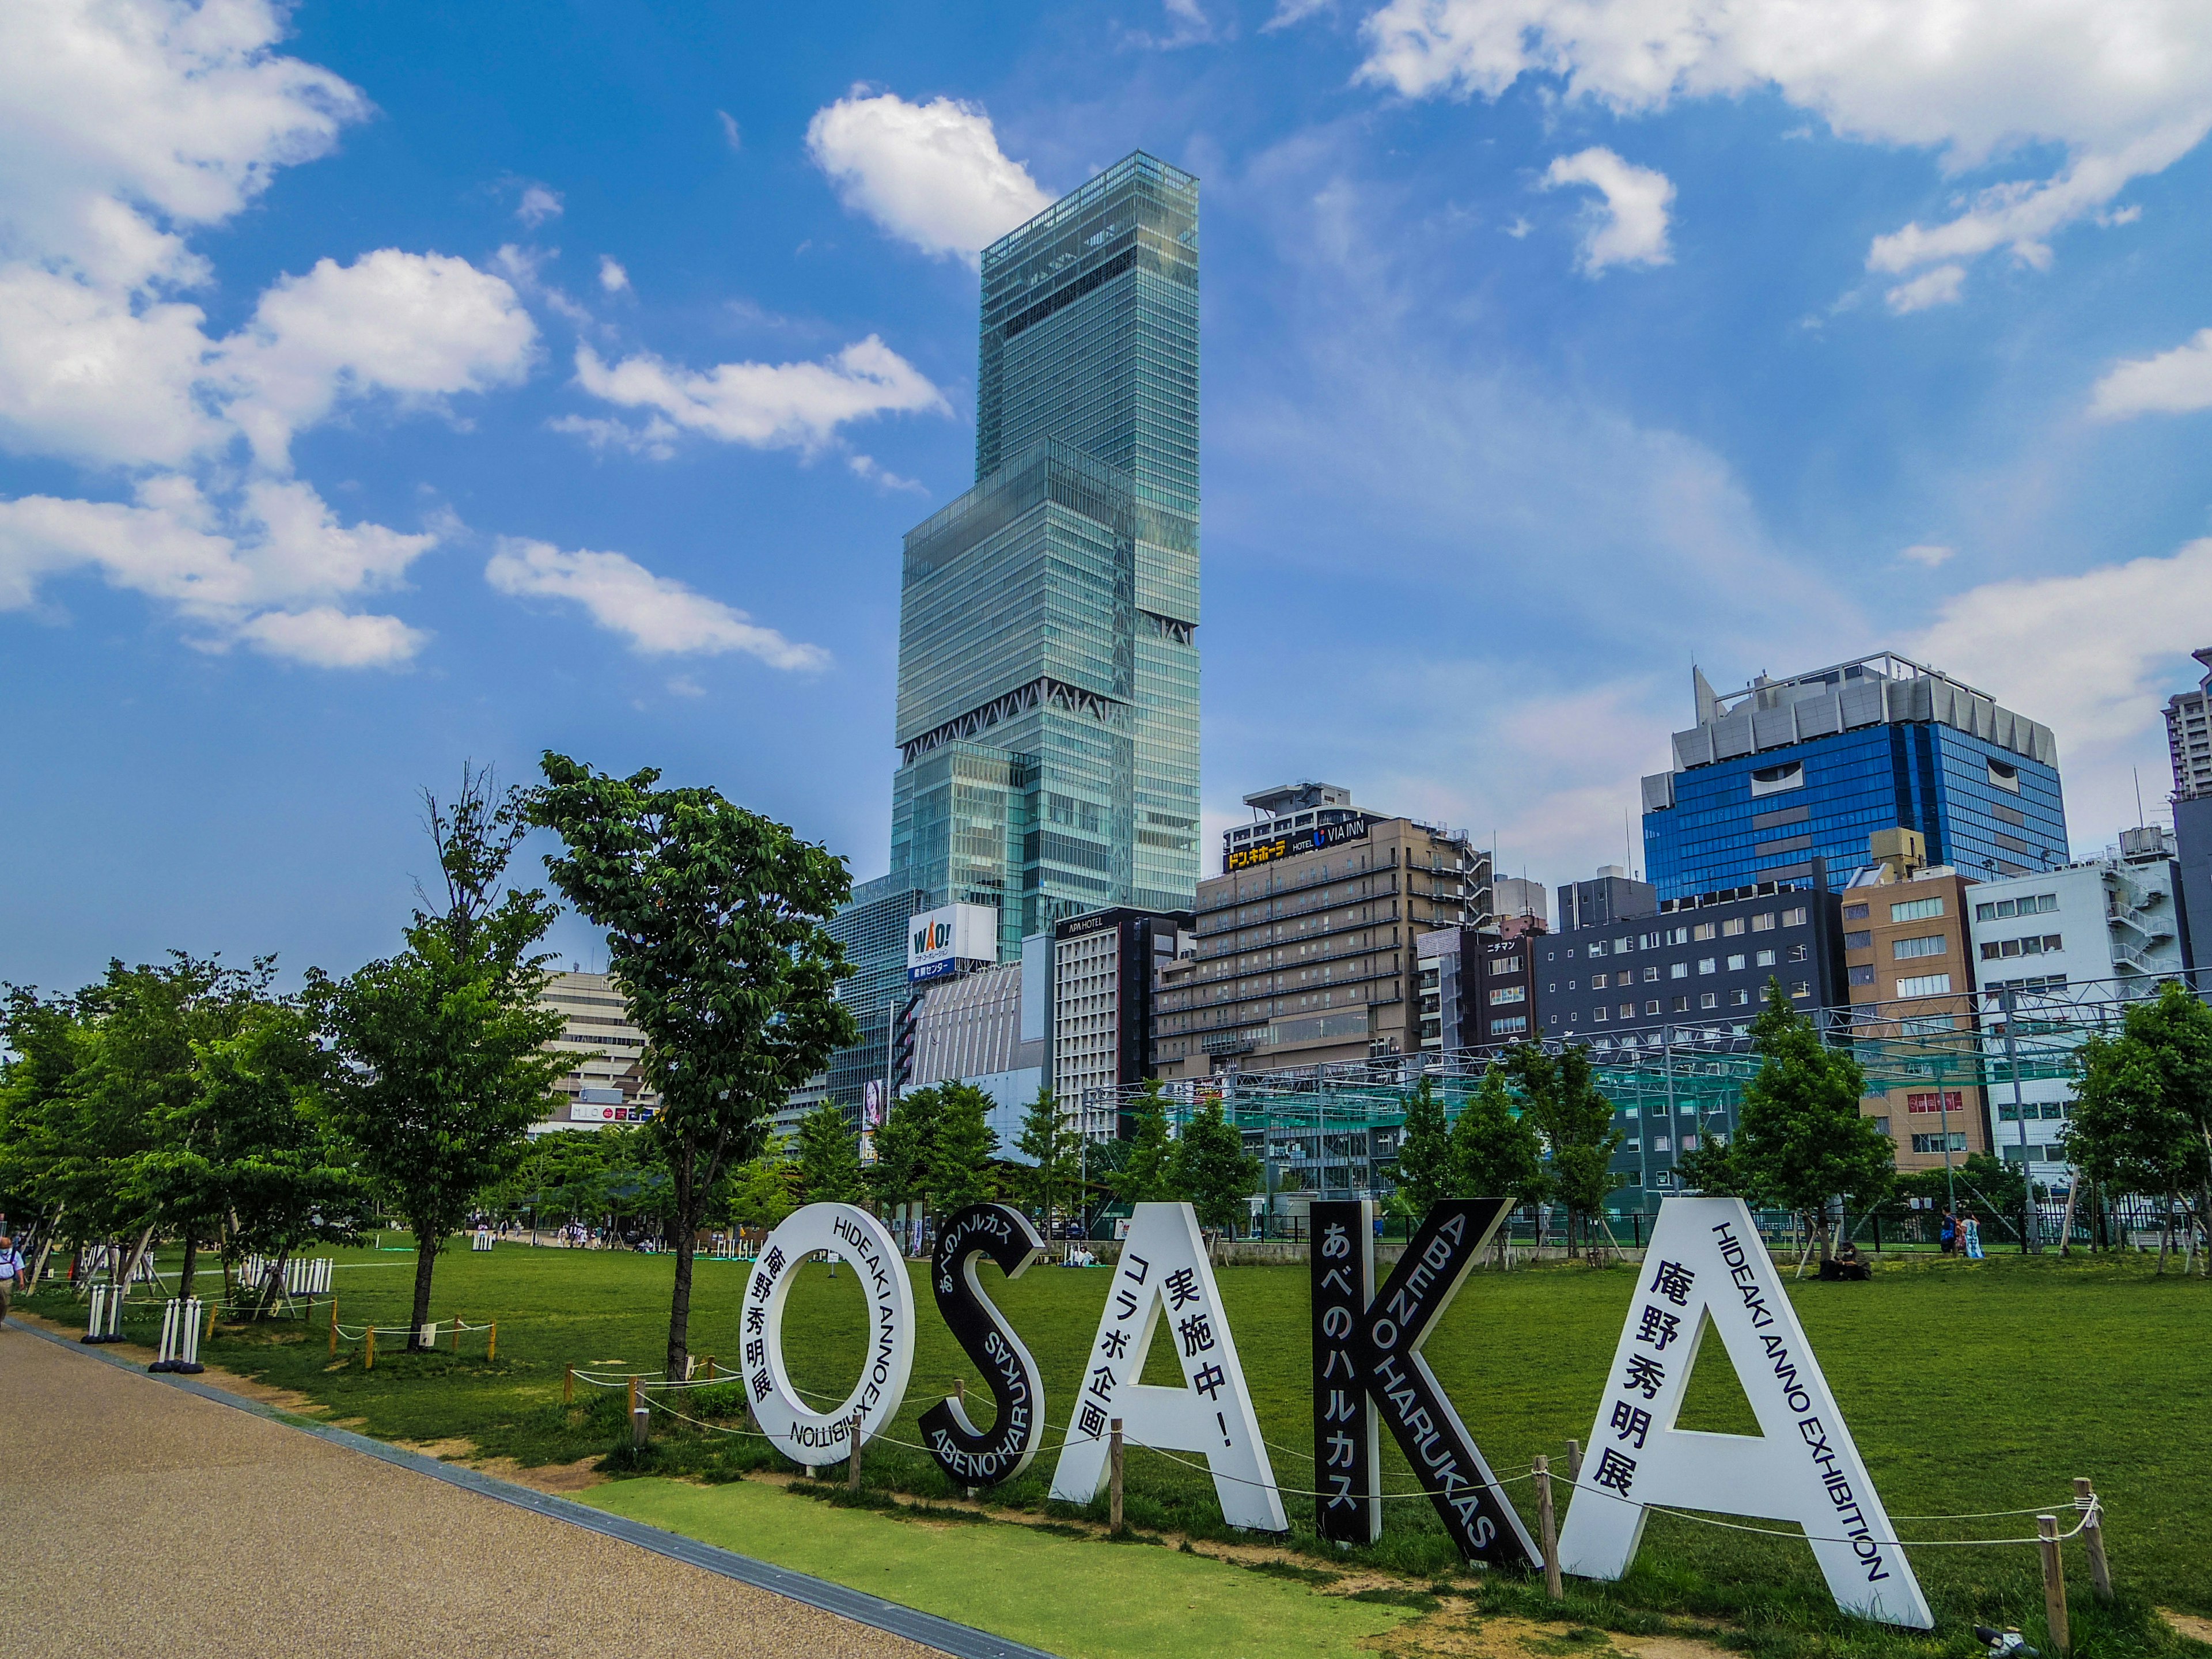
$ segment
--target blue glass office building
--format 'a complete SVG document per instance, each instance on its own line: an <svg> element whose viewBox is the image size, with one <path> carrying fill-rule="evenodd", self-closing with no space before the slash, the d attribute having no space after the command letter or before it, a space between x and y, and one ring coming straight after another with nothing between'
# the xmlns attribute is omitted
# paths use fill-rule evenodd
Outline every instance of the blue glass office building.
<svg viewBox="0 0 2212 1659"><path fill-rule="evenodd" d="M1673 735L1674 769L1644 779L1645 872L1663 899L1683 899L1759 882L1802 879L1816 857L1843 871L1867 863L1870 835L1899 826L1924 835L1930 864L1953 866L1972 879L2021 874L2066 864L2069 854L2055 743L2048 728L2000 707L1991 698L1937 672L1887 653L1784 680L1760 678L1742 691L1721 696L1693 671L1698 724Z"/></svg>
<svg viewBox="0 0 2212 1659"><path fill-rule="evenodd" d="M907 534L903 559L891 875L938 902L969 902L1000 908L1001 961L1061 918L1116 904L1166 912L1190 907L1199 872L1198 653L1199 594L1197 180L1140 152L1126 159L982 252L976 485Z"/></svg>

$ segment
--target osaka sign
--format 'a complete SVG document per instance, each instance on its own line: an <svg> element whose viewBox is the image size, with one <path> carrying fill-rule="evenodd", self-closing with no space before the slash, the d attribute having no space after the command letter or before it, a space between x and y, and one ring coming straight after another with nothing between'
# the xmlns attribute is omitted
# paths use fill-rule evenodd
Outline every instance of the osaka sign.
<svg viewBox="0 0 2212 1659"><path fill-rule="evenodd" d="M1733 1199L1668 1199L1662 1203L1603 1390L1558 1548L1562 1571L1602 1580L1629 1571L1650 1510L1662 1506L1800 1524L1840 1607L1894 1626L1931 1627L1928 1605L1745 1205ZM1374 1542L1383 1527L1380 1434L1386 1429L1463 1557L1518 1571L1540 1570L1540 1553L1422 1351L1507 1211L1504 1200L1450 1200L1432 1206L1378 1289L1371 1201L1311 1205L1313 1495L1319 1533L1340 1543ZM1279 1534L1290 1523L1194 1212L1186 1204L1137 1204L1064 1418L1050 1495L1087 1505L1103 1485L1115 1425L1127 1445L1203 1463L1231 1525ZM794 1462L820 1468L884 1431L902 1405L913 1363L915 1312L906 1264L884 1224L856 1206L816 1203L793 1214L765 1240L742 1311L746 1388L762 1431ZM945 1218L928 1271L939 1312L992 1395L990 1426L979 1429L960 1399L937 1400L919 1418L924 1447L952 1481L969 1487L1000 1483L1031 1467L1050 1417L1041 1367L978 1280L984 1259L1018 1279L1041 1256L1043 1240L1012 1206L982 1203ZM823 1253L851 1261L869 1301L868 1354L850 1395L825 1413L801 1401L782 1364L781 1323L798 1261ZM1706 1329L1725 1346L1762 1429L1756 1437L1700 1433L1674 1426ZM1181 1376L1170 1386L1139 1381L1162 1326Z"/></svg>

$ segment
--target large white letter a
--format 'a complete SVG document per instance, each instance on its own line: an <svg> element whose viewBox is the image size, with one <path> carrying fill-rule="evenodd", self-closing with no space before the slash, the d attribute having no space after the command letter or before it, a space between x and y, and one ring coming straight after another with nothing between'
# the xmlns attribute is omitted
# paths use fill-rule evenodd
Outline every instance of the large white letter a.
<svg viewBox="0 0 2212 1659"><path fill-rule="evenodd" d="M1611 1580L1627 1571L1652 1504L1800 1523L1837 1601L1845 1611L1891 1625L1929 1629L1933 1617L1746 1206L1740 1199L1668 1198L1657 1217L1558 1549L1565 1572ZM1722 1340L1764 1432L1758 1437L1679 1430L1675 1426L1707 1318Z"/></svg>

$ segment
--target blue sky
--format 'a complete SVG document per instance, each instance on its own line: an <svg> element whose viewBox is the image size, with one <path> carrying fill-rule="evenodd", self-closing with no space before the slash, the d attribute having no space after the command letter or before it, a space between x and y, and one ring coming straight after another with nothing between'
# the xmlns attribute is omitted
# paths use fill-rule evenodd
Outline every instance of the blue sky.
<svg viewBox="0 0 2212 1659"><path fill-rule="evenodd" d="M173 946L344 969L392 948L426 855L412 792L486 761L523 780L543 748L715 785L880 873L886 861L899 534L972 481L976 246L1137 146L1196 172L1203 184L1205 799L1216 829L1249 788L1304 775L1498 840L1503 869L1558 882L1620 854L1638 783L1688 720L1692 660L1722 688L1887 647L1924 656L2057 730L2076 849L2096 848L2167 787L2159 708L2212 637L2211 15L2193 0L1804 0L1749 9L1695 0L1202 0L1029 8L253 4L251 0L21 0L0 11L0 689L8 752L0 848L0 978L65 986Z"/></svg>

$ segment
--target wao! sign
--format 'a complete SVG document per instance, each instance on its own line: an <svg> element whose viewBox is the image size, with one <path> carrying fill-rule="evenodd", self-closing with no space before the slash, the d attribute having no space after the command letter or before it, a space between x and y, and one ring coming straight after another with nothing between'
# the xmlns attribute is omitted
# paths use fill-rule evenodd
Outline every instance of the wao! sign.
<svg viewBox="0 0 2212 1659"><path fill-rule="evenodd" d="M1840 1607L1884 1623L1928 1629L1934 1620L1745 1205L1735 1199L1669 1199L1663 1200L1606 1384L1558 1550L1563 1571L1607 1580L1626 1573L1652 1508L1676 1508L1801 1524ZM1372 1204L1317 1201L1312 1206L1314 1504L1322 1536L1371 1542L1382 1531L1379 1431L1388 1429L1463 1556L1505 1567L1540 1570L1540 1554L1421 1350L1507 1211L1504 1200L1448 1200L1431 1207L1384 1283L1375 1285ZM1288 1518L1197 1224L1188 1204L1136 1205L1066 1421L1051 1495L1073 1504L1091 1502L1105 1480L1109 1425L1119 1419L1127 1443L1204 1462L1231 1525L1285 1532ZM878 1221L853 1206L817 1203L793 1213L764 1241L742 1314L746 1384L761 1429L793 1462L819 1468L883 1432L902 1406L914 1356L914 1300L896 1242ZM1010 1206L977 1204L946 1218L930 1267L939 1311L993 1394L993 1424L979 1431L957 1398L938 1401L921 1418L925 1447L950 1478L964 1486L995 1485L1029 1468L1042 1443L1048 1403L1036 1362L978 1283L975 1263L988 1255L1011 1279L1027 1270L1043 1247L1031 1224ZM852 1261L870 1302L869 1357L849 1398L826 1413L804 1405L783 1370L780 1325L795 1265L825 1252ZM1758 1437L1699 1433L1674 1425L1706 1330L1725 1347L1762 1429ZM1164 1321L1182 1375L1176 1387L1137 1381Z"/></svg>

